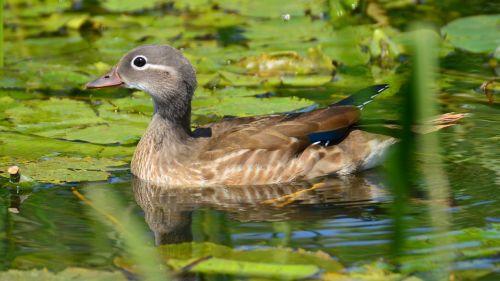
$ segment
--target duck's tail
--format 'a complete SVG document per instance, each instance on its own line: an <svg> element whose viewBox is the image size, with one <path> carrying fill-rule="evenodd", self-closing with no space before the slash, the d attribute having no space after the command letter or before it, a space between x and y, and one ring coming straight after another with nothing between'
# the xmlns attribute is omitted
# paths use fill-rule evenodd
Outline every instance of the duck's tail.
<svg viewBox="0 0 500 281"><path fill-rule="evenodd" d="M330 105L330 107L341 106L355 106L361 109L366 105L372 101L377 96L385 90L389 88L389 84L381 84L379 85L374 85L363 89L342 100ZM322 132L315 132L308 135L309 139L311 143L318 143L327 146L337 144L343 140L349 133L354 127L350 126L330 131Z"/></svg>
<svg viewBox="0 0 500 281"><path fill-rule="evenodd" d="M370 86L359 91L346 98L335 103L330 106L334 106L347 105L356 106L361 109L368 104L373 101L375 97L382 93L384 91L389 88L389 84L381 84L377 85Z"/></svg>

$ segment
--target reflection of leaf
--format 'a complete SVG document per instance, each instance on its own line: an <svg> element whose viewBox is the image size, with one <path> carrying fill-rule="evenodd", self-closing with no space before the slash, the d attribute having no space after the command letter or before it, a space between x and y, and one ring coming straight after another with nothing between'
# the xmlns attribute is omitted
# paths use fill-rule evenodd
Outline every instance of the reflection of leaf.
<svg viewBox="0 0 500 281"><path fill-rule="evenodd" d="M0 281L22 281L26 280L49 281L66 281L70 280L75 281L86 281L90 280L97 281L124 281L128 280L122 273L98 270L94 270L79 268L67 268L62 271L57 273L50 272L46 270L41 270L35 269L27 271L15 270L11 270L0 273Z"/></svg>
<svg viewBox="0 0 500 281"><path fill-rule="evenodd" d="M401 258L401 272L427 271L442 265L438 262L444 258L459 261L472 261L486 257L492 257L500 251L500 224L494 222L489 228L466 228L447 233L431 234L415 236L409 239L407 243L409 251L413 252L413 254ZM437 253L433 248L429 248L429 245L437 245L442 248ZM450 241L460 244L460 248L451 247Z"/></svg>
<svg viewBox="0 0 500 281"><path fill-rule="evenodd" d="M495 52L495 50L500 44L500 29L498 25L500 21L500 15L478 15L480 16L475 16L458 19L449 23L440 30L455 47L472 52Z"/></svg>

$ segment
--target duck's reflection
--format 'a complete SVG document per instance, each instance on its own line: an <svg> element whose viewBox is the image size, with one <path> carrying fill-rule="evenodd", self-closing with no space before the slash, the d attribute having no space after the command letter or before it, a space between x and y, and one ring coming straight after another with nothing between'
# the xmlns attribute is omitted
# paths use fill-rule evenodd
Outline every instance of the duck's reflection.
<svg viewBox="0 0 500 281"><path fill-rule="evenodd" d="M365 207L370 205L375 206L386 199L385 185L376 172L372 172L367 174L337 178L330 177L319 179L314 182L304 182L281 185L257 186L207 187L193 188L160 186L151 184L134 178L132 182L136 201L144 211L146 222L154 233L157 245L192 241L191 225L192 215L195 209L206 207L226 212L234 219L240 221L276 221L294 219L302 220L323 219L339 215L347 215L353 217L360 217Z"/></svg>

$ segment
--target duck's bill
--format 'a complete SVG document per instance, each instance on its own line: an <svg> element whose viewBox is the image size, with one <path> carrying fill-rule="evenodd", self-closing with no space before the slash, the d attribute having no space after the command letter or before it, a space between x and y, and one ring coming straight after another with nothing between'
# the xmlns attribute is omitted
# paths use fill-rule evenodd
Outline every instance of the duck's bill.
<svg viewBox="0 0 500 281"><path fill-rule="evenodd" d="M102 88L109 87L115 87L123 85L124 83L121 79L116 70L116 68L113 68L110 72L91 82L87 83L85 87L88 89Z"/></svg>

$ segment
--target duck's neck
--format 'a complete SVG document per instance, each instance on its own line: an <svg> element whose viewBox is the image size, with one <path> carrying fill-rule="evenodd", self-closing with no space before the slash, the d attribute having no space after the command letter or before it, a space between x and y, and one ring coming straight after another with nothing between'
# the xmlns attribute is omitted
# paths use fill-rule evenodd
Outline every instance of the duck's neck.
<svg viewBox="0 0 500 281"><path fill-rule="evenodd" d="M185 127L178 123L164 118L158 112L153 115L151 122L136 148L131 164L131 169L133 174L144 180L151 181L155 181L159 174L167 173L167 170L179 159L183 159L189 154L189 144L190 136Z"/></svg>
<svg viewBox="0 0 500 281"><path fill-rule="evenodd" d="M191 114L191 99L190 95L172 93L165 98L159 99L153 97L154 109L154 115L151 123L156 122L158 126L163 126L180 133L191 135L191 126L190 122Z"/></svg>
<svg viewBox="0 0 500 281"><path fill-rule="evenodd" d="M183 159L189 155L189 143L191 138L190 119L191 108L190 103L190 98L185 101L176 100L168 101L166 100L158 101L153 98L154 102L155 112L147 129L140 141L134 154L131 165L132 173L145 180L154 180L155 174L159 172L166 173L166 171L158 171L158 169L167 169L179 158Z"/></svg>

